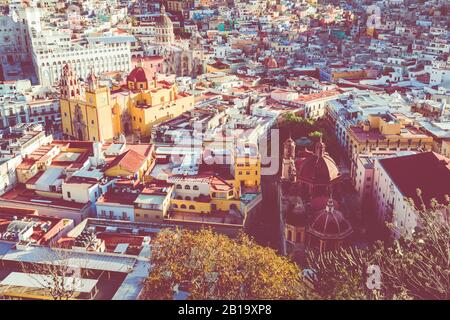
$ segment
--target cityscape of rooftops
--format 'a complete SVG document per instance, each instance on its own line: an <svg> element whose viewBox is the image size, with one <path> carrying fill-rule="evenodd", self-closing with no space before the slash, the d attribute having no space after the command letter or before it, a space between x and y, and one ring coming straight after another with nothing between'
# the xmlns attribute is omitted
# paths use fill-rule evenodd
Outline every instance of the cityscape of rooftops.
<svg viewBox="0 0 450 320"><path fill-rule="evenodd" d="M450 300L450 0L0 0L0 300L169 300L172 316L201 317L277 316L277 300L397 300ZM213 307L212 301L236 301ZM204 300L204 306L190 304L190 300Z"/></svg>

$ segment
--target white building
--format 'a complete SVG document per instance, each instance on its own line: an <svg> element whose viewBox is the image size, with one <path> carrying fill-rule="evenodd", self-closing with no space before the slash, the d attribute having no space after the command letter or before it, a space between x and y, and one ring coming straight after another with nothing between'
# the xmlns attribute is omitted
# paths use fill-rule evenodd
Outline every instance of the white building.
<svg viewBox="0 0 450 320"><path fill-rule="evenodd" d="M7 15L0 15L0 61L3 65L7 64L11 64L29 61L31 56L31 46L28 34L28 23L32 24L34 8L24 8L20 6L15 9L10 7L10 13Z"/></svg>
<svg viewBox="0 0 450 320"><path fill-rule="evenodd" d="M89 38L87 45L76 44L72 44L67 48L60 47L59 50L51 50L41 49L33 52L33 61L40 84L46 86L53 85L57 85L64 65L68 62L79 77L85 79L91 71L97 74L108 72L119 71L128 72L131 68L131 43L134 42L134 37L126 36L112 36L110 37L103 37Z"/></svg>
<svg viewBox="0 0 450 320"><path fill-rule="evenodd" d="M46 87L36 86L31 86L30 80L19 80L17 81L6 81L0 82L0 128L7 128L16 124L29 123L41 124L46 128L48 124L58 131L60 123L60 113L58 93L55 89Z"/></svg>
<svg viewBox="0 0 450 320"><path fill-rule="evenodd" d="M12 189L17 183L16 167L22 162L22 157L19 155L14 156L14 155L9 156L4 156L0 157L0 195L2 195L6 192Z"/></svg>
<svg viewBox="0 0 450 320"><path fill-rule="evenodd" d="M446 195L450 196L450 159L433 152L424 152L418 154L389 158L381 159L375 161L373 183L373 192L372 196L375 205L376 215L380 222L393 222L395 229L395 233L410 236L416 226L420 223L417 218L417 207L421 207L421 201L417 194L417 189L421 190L423 202L429 209L432 199L436 199L439 203L446 203ZM413 204L407 200L412 198Z"/></svg>

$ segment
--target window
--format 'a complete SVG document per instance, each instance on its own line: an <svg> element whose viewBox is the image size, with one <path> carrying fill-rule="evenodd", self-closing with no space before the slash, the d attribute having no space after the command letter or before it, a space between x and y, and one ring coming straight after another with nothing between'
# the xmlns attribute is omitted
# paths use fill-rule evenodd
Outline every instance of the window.
<svg viewBox="0 0 450 320"><path fill-rule="evenodd" d="M185 188L185 190L190 190L190 186L188 185L186 185Z"/></svg>
<svg viewBox="0 0 450 320"><path fill-rule="evenodd" d="M250 171L246 171L246 175L250 175Z"/></svg>
<svg viewBox="0 0 450 320"><path fill-rule="evenodd" d="M191 197L190 196L186 196L185 199L185 200L190 201L191 199Z"/></svg>
<svg viewBox="0 0 450 320"><path fill-rule="evenodd" d="M177 204L173 204L172 208L173 207L174 208L178 208L178 205Z"/></svg>
<svg viewBox="0 0 450 320"><path fill-rule="evenodd" d="M182 189L182 185L179 185L179 184L175 187L178 189Z"/></svg>
<svg viewBox="0 0 450 320"><path fill-rule="evenodd" d="M199 190L199 187L195 185L193 186L193 190Z"/></svg>
<svg viewBox="0 0 450 320"><path fill-rule="evenodd" d="M195 210L195 206L194 205L190 205L189 208L191 210Z"/></svg>
<svg viewBox="0 0 450 320"><path fill-rule="evenodd" d="M94 125L95 124L94 120L91 120L91 124Z"/></svg>
<svg viewBox="0 0 450 320"><path fill-rule="evenodd" d="M179 207L182 209L186 209L186 205L183 204Z"/></svg>
<svg viewBox="0 0 450 320"><path fill-rule="evenodd" d="M71 193L69 192L67 192L67 197L70 198L71 198Z"/></svg>

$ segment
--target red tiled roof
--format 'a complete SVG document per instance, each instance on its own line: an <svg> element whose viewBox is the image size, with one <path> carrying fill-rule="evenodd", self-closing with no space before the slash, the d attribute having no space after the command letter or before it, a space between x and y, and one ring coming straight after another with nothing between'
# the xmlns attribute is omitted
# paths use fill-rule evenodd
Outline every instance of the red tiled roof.
<svg viewBox="0 0 450 320"><path fill-rule="evenodd" d="M145 156L131 149L127 151L118 156L109 164L108 168L111 168L117 165L126 170L133 173L139 170L145 160Z"/></svg>
<svg viewBox="0 0 450 320"><path fill-rule="evenodd" d="M128 81L135 82L148 82L152 80L154 75L154 73L150 70L146 68L142 67L135 67L130 73L127 77L127 83Z"/></svg>
<svg viewBox="0 0 450 320"><path fill-rule="evenodd" d="M318 93L314 93L305 95L301 95L297 100L296 98L296 102L303 102L303 103L321 99L328 98L339 95L340 93L340 91L336 90L325 90L327 91L322 91Z"/></svg>
<svg viewBox="0 0 450 320"><path fill-rule="evenodd" d="M217 69L224 69L229 68L229 65L218 60L214 63L209 65Z"/></svg>
<svg viewBox="0 0 450 320"><path fill-rule="evenodd" d="M450 159L433 152L425 152L417 154L391 158L381 159L380 163L400 191L406 197L412 199L418 207L421 203L416 191L419 188L422 192L422 197L426 206L429 206L431 199L435 198L440 203L445 203L445 196L450 194ZM422 168L422 170L417 169Z"/></svg>

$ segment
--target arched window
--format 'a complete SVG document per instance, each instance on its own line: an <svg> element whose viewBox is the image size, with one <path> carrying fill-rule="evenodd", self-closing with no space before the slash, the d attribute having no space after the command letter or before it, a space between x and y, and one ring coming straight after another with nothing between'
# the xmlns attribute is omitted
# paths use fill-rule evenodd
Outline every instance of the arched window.
<svg viewBox="0 0 450 320"><path fill-rule="evenodd" d="M190 201L191 199L191 197L189 196L185 196L185 200L186 200Z"/></svg>
<svg viewBox="0 0 450 320"><path fill-rule="evenodd" d="M182 185L179 184L175 187L178 189L182 189Z"/></svg>
<svg viewBox="0 0 450 320"><path fill-rule="evenodd" d="M292 231L289 230L288 233L288 237L287 235L288 241L292 241Z"/></svg>
<svg viewBox="0 0 450 320"><path fill-rule="evenodd" d="M199 190L199 187L196 185L194 185L193 188L193 190Z"/></svg>
<svg viewBox="0 0 450 320"><path fill-rule="evenodd" d="M186 209L186 205L183 204L179 207L182 209Z"/></svg>
<svg viewBox="0 0 450 320"><path fill-rule="evenodd" d="M194 210L195 210L195 206L193 205L191 205L190 204L189 209Z"/></svg>
<svg viewBox="0 0 450 320"><path fill-rule="evenodd" d="M183 199L182 196L178 195L177 197L176 195L176 199L181 200Z"/></svg>
<svg viewBox="0 0 450 320"><path fill-rule="evenodd" d="M186 190L190 190L190 186L188 185L186 185L185 188Z"/></svg>
<svg viewBox="0 0 450 320"><path fill-rule="evenodd" d="M178 208L178 205L177 204L173 204L173 208Z"/></svg>

